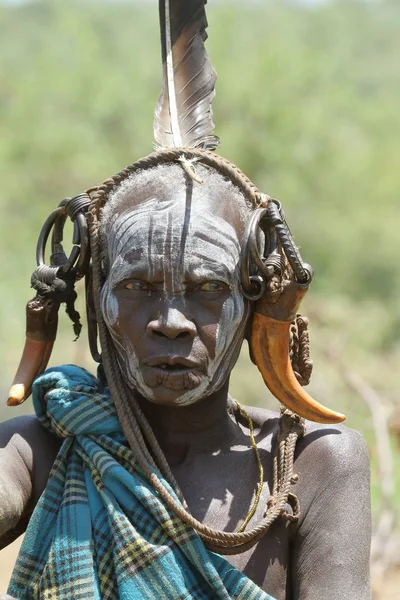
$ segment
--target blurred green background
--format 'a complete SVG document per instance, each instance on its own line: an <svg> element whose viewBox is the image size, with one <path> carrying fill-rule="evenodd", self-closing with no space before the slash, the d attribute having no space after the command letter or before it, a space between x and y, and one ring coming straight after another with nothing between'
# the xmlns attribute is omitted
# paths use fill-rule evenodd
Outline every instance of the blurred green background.
<svg viewBox="0 0 400 600"><path fill-rule="evenodd" d="M214 109L217 134L222 138L220 153L238 165L264 191L282 201L293 232L305 259L317 272L303 310L311 319L311 339L315 369L310 391L319 401L348 415L347 424L360 430L367 439L372 459L373 475L372 497L376 523L383 506L376 437L366 400L354 388L354 378L375 392L383 417L393 421L399 403L398 376L400 353L400 232L400 73L400 2L396 0L368 1L345 0L313 4L283 1L245 2L216 2L208 1L209 36L208 50L219 76ZM162 85L156 2L50 1L0 6L0 198L1 390L4 401L0 408L0 421L31 410L30 402L18 409L7 409L4 402L24 341L24 304L33 295L28 283L35 264L35 242L43 220L64 196L72 196L99 182L152 150L152 115ZM244 403L276 406L244 352L233 376L233 394ZM92 367L84 334L75 344L69 322L63 318L52 363L75 362ZM394 460L394 506L400 506L399 446L392 437L390 460ZM394 528L400 516L394 512Z"/></svg>

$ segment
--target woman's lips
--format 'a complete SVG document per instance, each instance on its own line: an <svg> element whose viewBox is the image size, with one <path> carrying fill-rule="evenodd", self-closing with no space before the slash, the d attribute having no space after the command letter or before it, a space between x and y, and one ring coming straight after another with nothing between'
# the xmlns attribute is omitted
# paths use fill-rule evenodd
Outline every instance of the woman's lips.
<svg viewBox="0 0 400 600"><path fill-rule="evenodd" d="M146 365L151 367L172 368L191 368L200 369L201 367L200 363L191 359L185 357L179 356L167 356L158 356L145 361L144 361Z"/></svg>
<svg viewBox="0 0 400 600"><path fill-rule="evenodd" d="M184 359L176 357L170 358L158 358L147 362L143 369L143 376L146 384L151 388L156 388L161 386L171 390L180 391L195 389L200 383L205 374L205 369L197 363L188 359Z"/></svg>

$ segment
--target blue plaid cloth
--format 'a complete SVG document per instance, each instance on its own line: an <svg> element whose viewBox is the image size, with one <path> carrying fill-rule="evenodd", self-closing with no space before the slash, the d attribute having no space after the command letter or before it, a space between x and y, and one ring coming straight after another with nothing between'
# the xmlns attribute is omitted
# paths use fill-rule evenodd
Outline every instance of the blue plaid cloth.
<svg viewBox="0 0 400 600"><path fill-rule="evenodd" d="M196 532L169 510L142 474L124 437L110 395L92 375L79 367L66 366L50 369L34 382L33 401L38 418L47 429L64 440L50 475L48 484L31 518L7 592L16 599L67 600L133 600L137 599L206 600L215 599L274 600L222 557L207 550ZM165 486L173 493L166 481Z"/></svg>

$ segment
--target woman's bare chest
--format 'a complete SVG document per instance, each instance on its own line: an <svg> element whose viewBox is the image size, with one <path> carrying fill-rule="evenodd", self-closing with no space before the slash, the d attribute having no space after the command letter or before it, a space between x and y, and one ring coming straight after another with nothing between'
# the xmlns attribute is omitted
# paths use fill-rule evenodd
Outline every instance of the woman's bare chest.
<svg viewBox="0 0 400 600"><path fill-rule="evenodd" d="M263 518L270 495L272 459L268 450L260 450L260 455L264 469L262 493L257 506L255 507L255 498L260 475L259 466L252 449L241 448L227 454L221 453L212 456L192 458L179 468L174 471L192 515L201 522L217 530L232 532L238 530L251 510L256 507L255 513L245 530L249 530L258 525ZM287 523L279 518L258 543L244 552L236 554L228 554L224 557L235 567L244 573L265 591L278 600L286 600L286 577L289 551L289 532Z"/></svg>

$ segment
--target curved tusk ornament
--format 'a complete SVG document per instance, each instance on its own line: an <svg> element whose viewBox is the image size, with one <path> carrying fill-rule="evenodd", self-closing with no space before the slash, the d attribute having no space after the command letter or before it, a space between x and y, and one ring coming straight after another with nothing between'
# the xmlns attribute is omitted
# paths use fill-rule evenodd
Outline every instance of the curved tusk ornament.
<svg viewBox="0 0 400 600"><path fill-rule="evenodd" d="M33 382L46 368L49 361L56 336L58 320L58 305L50 299L38 296L26 304L26 335L25 344L22 357L8 395L7 406L16 406L24 402L29 396L31 392Z"/></svg>
<svg viewBox="0 0 400 600"><path fill-rule="evenodd" d="M345 415L331 410L314 400L299 383L293 371L290 358L290 328L302 299L308 288L308 284L300 284L295 281L290 281L286 286L281 297L276 304L268 303L264 298L257 301L254 308L250 344L252 357L263 377L265 384L274 396L285 406L300 416L312 421L322 423L339 423L345 419Z"/></svg>

